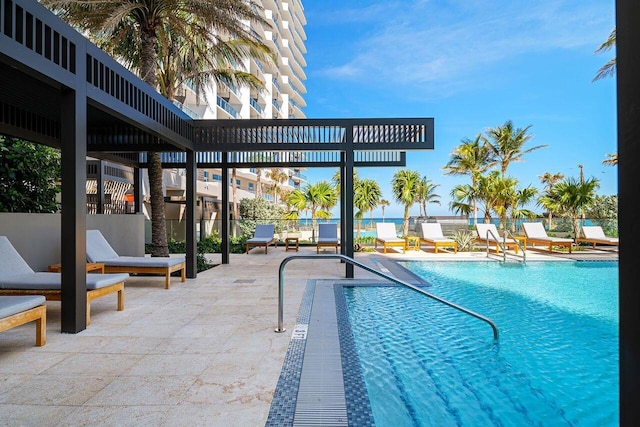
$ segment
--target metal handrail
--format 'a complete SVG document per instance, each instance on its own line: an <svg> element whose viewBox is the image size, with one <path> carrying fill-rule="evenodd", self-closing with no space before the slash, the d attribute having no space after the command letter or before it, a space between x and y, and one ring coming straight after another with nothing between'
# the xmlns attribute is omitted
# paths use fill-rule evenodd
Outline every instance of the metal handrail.
<svg viewBox="0 0 640 427"><path fill-rule="evenodd" d="M514 240L522 252L522 259L525 264L526 262L526 246L522 245L518 239L509 231L505 229L505 234L509 236L512 240ZM513 256L519 256L518 254L514 254ZM505 259L506 261L506 256Z"/></svg>
<svg viewBox="0 0 640 427"><path fill-rule="evenodd" d="M493 321L483 316L468 309L451 302L425 291L422 289L396 278L374 269L347 256L340 254L318 254L314 255L294 255L286 257L281 263L279 269L278 298L278 326L274 332L282 333L286 330L283 326L284 298L284 268L288 262L294 259L340 259L348 263L359 267L369 272L401 285L403 285L419 293L429 297L446 305L472 316L489 324L493 331L494 340L498 340L499 334L498 329Z"/></svg>
<svg viewBox="0 0 640 427"><path fill-rule="evenodd" d="M526 262L526 253L525 249L515 237L507 230L504 231L502 238L502 242L500 242L500 236L495 235L492 230L488 229L487 228L487 232L485 241L486 245L487 256L488 258L490 253L489 246L489 235L492 236L496 244L502 251L503 262L506 262L507 253L506 248L507 250L506 242L507 234L515 242L522 251L523 262ZM515 254L512 256L520 256Z"/></svg>

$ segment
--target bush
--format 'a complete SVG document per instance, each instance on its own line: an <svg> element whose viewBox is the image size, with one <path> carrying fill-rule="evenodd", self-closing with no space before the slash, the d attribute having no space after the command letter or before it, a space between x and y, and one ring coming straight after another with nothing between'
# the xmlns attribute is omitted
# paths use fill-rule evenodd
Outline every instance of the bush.
<svg viewBox="0 0 640 427"><path fill-rule="evenodd" d="M464 252L473 251L475 247L476 241L476 237L475 233L464 231L457 231L453 236L453 240L457 243L458 251Z"/></svg>
<svg viewBox="0 0 640 427"><path fill-rule="evenodd" d="M268 224L275 223L276 228L275 232L280 232L282 228L282 219L284 215L284 208L271 203L260 197L256 197L251 199L245 198L240 201L239 211L242 219L239 223L240 232L245 241L253 236L256 224Z"/></svg>

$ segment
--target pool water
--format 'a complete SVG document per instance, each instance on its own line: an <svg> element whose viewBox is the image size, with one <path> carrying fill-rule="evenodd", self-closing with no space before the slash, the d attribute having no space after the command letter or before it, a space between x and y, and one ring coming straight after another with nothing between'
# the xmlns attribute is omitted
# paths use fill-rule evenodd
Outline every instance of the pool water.
<svg viewBox="0 0 640 427"><path fill-rule="evenodd" d="M394 286L348 287L344 290L352 328L375 420L377 426L478 426L495 425L509 426L544 425L617 426L619 422L618 329L618 266L616 262L530 262L525 265L493 262L404 262L403 266L424 278L430 285L426 290L488 317L496 323L500 331L500 340L494 343L491 328L486 323L445 306L406 288Z"/></svg>

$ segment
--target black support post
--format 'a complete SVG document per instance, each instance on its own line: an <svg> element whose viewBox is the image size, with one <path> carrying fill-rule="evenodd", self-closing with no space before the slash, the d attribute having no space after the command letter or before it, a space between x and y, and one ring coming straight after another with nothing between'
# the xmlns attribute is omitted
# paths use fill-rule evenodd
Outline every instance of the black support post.
<svg viewBox="0 0 640 427"><path fill-rule="evenodd" d="M353 123L346 127L346 149L344 153L341 182L343 183L343 193L344 217L342 224L344 231L344 254L349 257L353 258L354 254L354 215L353 211L354 201L353 195L354 187L354 179L353 181L354 169L353 134L354 130ZM354 277L354 265L346 262L346 272L345 277L350 278Z"/></svg>
<svg viewBox="0 0 640 427"><path fill-rule="evenodd" d="M617 96L618 126L618 138L619 234L622 238L619 247L619 302L620 326L620 425L624 427L640 426L640 345L640 288L637 283L640 276L640 264L636 261L637 242L640 237L640 223L637 218L636 207L640 194L636 169L640 161L640 85L640 52L638 48L640 41L640 2L633 0L617 0L616 11Z"/></svg>
<svg viewBox="0 0 640 427"><path fill-rule="evenodd" d="M134 167L134 206L135 204L134 211L137 214L141 214L143 210L142 211L143 201L142 190L143 186L143 182L141 170L139 167Z"/></svg>
<svg viewBox="0 0 640 427"><path fill-rule="evenodd" d="M97 164L96 181L97 185L96 194L96 214L104 214L105 196L105 190L103 172L103 167L104 165L102 160L98 160Z"/></svg>
<svg viewBox="0 0 640 427"><path fill-rule="evenodd" d="M61 328L63 333L78 333L86 328L86 203L86 154L87 120L86 95L83 84L79 84L77 91L69 89L63 90L61 98L61 140L62 193L61 234L61 272L62 276L61 303Z"/></svg>
<svg viewBox="0 0 640 427"><path fill-rule="evenodd" d="M222 264L229 264L230 256L230 250L229 235L230 227L229 220L230 222L229 195L229 175L227 153L222 152L222 172L221 195L222 199L221 210L221 232L222 236L221 247Z"/></svg>
<svg viewBox="0 0 640 427"><path fill-rule="evenodd" d="M194 151L190 150L186 152L186 274L187 278L197 278L197 259L196 220L197 184L196 185L197 177L196 156Z"/></svg>

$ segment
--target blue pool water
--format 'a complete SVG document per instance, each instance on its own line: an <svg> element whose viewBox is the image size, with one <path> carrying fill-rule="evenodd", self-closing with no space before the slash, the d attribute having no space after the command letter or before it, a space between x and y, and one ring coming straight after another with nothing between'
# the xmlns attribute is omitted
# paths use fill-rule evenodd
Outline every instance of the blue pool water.
<svg viewBox="0 0 640 427"><path fill-rule="evenodd" d="M375 421L377 426L479 426L494 425L511 426L544 425L617 426L619 422L618 399L618 264L613 262L530 262L526 265L491 262L406 262L402 265L431 283L428 291L489 317L499 326L500 338L497 344L493 341L491 328L485 323L456 311L408 289L394 286L370 287L345 287L345 297Z"/></svg>

